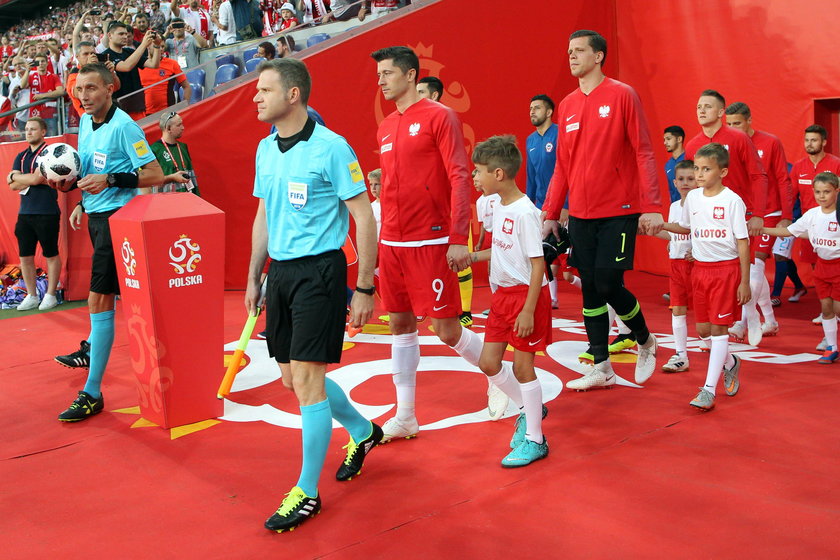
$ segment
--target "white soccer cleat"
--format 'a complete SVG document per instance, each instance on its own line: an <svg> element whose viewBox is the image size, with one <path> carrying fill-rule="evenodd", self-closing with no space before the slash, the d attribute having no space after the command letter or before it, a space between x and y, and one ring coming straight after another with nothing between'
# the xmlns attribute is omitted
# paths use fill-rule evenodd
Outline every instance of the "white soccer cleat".
<svg viewBox="0 0 840 560"><path fill-rule="evenodd" d="M779 325L776 321L772 323L766 322L761 325L762 336L775 336L779 334Z"/></svg>
<svg viewBox="0 0 840 560"><path fill-rule="evenodd" d="M645 344L638 344L638 353L635 371L635 382L638 384L644 384L652 375L656 366L656 354L658 346L657 342L652 332Z"/></svg>
<svg viewBox="0 0 840 560"><path fill-rule="evenodd" d="M822 314L819 315L813 319L812 318L812 323L817 325L821 325L822 323Z"/></svg>
<svg viewBox="0 0 840 560"><path fill-rule="evenodd" d="M40 302L39 298L33 294L28 294L17 307L17 311L24 311L34 309L38 307Z"/></svg>
<svg viewBox="0 0 840 560"><path fill-rule="evenodd" d="M409 439L416 437L419 431L419 425L415 417L410 420L400 420L395 416L384 423L382 427L383 433L383 437L380 443L386 443L394 439L402 438Z"/></svg>
<svg viewBox="0 0 840 560"><path fill-rule="evenodd" d="M826 338L823 338L821 342L816 346L816 350L821 351L825 351L828 347L828 346Z"/></svg>
<svg viewBox="0 0 840 560"><path fill-rule="evenodd" d="M738 342L743 342L746 336L746 326L741 322L735 322L728 330L729 334Z"/></svg>
<svg viewBox="0 0 840 560"><path fill-rule="evenodd" d="M595 388L608 388L616 383L616 376L610 362L607 360L595 365L592 368L587 374L578 379L572 380L566 383L567 388L579 391L586 391Z"/></svg>
<svg viewBox="0 0 840 560"><path fill-rule="evenodd" d="M488 412L491 420L496 421L502 418L505 412L509 402L509 397L498 387L494 383L490 382L487 392L488 402Z"/></svg>
<svg viewBox="0 0 840 560"><path fill-rule="evenodd" d="M687 357L679 354L673 354L666 364L662 366L662 371L669 373L688 371L689 367L689 361Z"/></svg>

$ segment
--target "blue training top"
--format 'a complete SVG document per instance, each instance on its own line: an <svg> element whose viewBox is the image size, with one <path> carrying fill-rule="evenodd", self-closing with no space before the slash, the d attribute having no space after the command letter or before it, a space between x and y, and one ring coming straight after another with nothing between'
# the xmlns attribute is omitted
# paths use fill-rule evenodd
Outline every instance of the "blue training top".
<svg viewBox="0 0 840 560"><path fill-rule="evenodd" d="M97 125L95 129L91 115L86 114L81 117L78 140L78 150L81 161L81 177L91 174L123 173L134 172L144 165L156 160L148 144L141 128L122 110L113 104L103 123ZM97 194L83 193L83 204L87 213L102 213L122 207L137 194L137 189L109 187Z"/></svg>
<svg viewBox="0 0 840 560"><path fill-rule="evenodd" d="M556 161L556 154L558 131L558 126L553 122L542 136L536 131L528 136L526 143L527 153L527 162L526 195L538 209L542 208L550 181L552 177Z"/></svg>

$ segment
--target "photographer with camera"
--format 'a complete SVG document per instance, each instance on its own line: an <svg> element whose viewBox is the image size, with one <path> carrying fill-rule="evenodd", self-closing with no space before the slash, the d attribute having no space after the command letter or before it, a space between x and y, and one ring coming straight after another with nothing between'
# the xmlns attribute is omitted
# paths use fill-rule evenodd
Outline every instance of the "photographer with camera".
<svg viewBox="0 0 840 560"><path fill-rule="evenodd" d="M160 192L191 192L200 196L195 177L190 155L186 144L178 141L184 131L183 119L175 112L168 112L161 115L159 123L162 133L161 139L151 145L151 149L160 165L165 176Z"/></svg>
<svg viewBox="0 0 840 560"><path fill-rule="evenodd" d="M166 40L166 47L170 57L176 60L182 69L186 69L194 67L199 64L199 52L201 48L207 48L209 43L192 27L186 24L184 20L180 18L174 18L167 29L165 35L172 34L172 38Z"/></svg>

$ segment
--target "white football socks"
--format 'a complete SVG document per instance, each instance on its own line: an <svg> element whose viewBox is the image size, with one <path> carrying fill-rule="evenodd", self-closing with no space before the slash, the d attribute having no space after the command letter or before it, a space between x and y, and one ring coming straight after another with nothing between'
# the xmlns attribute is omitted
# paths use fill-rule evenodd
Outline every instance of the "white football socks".
<svg viewBox="0 0 840 560"><path fill-rule="evenodd" d="M836 317L832 317L829 319L822 318L822 324L826 340L826 344L832 348L832 350L837 350L837 334L838 330Z"/></svg>
<svg viewBox="0 0 840 560"><path fill-rule="evenodd" d="M549 284L550 297L552 301L557 301L557 279L556 277L550 281Z"/></svg>
<svg viewBox="0 0 840 560"><path fill-rule="evenodd" d="M469 363L477 368L483 345L483 341L478 335L468 328L461 328L461 336L457 344L452 348Z"/></svg>
<svg viewBox="0 0 840 560"><path fill-rule="evenodd" d="M757 258L750 268L750 285L752 293L752 299L760 309L766 323L776 323L775 314L770 299L770 290L768 282L765 275L766 264L764 260Z"/></svg>
<svg viewBox="0 0 840 560"><path fill-rule="evenodd" d="M541 385L538 379L528 382L519 384L521 392L526 424L526 438L534 442L539 443L543 443L543 435L541 426L542 422L542 396Z"/></svg>
<svg viewBox="0 0 840 560"><path fill-rule="evenodd" d="M706 380L704 388L714 395L716 387L720 378L724 366L730 356L728 346L729 335L721 335L717 336L711 336L711 347Z"/></svg>
<svg viewBox="0 0 840 560"><path fill-rule="evenodd" d="M682 356L686 356L687 346L687 317L684 315L680 316L672 315L672 324L676 353Z"/></svg>
<svg viewBox="0 0 840 560"><path fill-rule="evenodd" d="M396 416L400 420L412 420L415 416L415 402L416 374L420 359L419 340L419 332L400 335L394 335L392 346L392 379L396 388L397 406Z"/></svg>
<svg viewBox="0 0 840 560"><path fill-rule="evenodd" d="M495 376L488 376L488 380L495 385L511 399L518 408L522 408L523 404L523 397L520 386L513 373L510 363L506 362L502 362L501 370Z"/></svg>

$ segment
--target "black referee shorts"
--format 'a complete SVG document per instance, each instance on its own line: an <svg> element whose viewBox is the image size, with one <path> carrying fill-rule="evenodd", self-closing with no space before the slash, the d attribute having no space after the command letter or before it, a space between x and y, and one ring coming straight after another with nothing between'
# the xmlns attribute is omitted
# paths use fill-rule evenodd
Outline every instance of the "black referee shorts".
<svg viewBox="0 0 840 560"><path fill-rule="evenodd" d="M569 265L581 269L594 269L598 268L628 270L632 269L635 249L635 243L640 214L594 219L581 219L570 216L568 226L571 243L571 252L569 258Z"/></svg>
<svg viewBox="0 0 840 560"><path fill-rule="evenodd" d="M35 256L36 244L40 243L44 258L50 258L58 255L58 241L60 226L60 214L19 214L15 229L15 234L18 240L19 256L24 257Z"/></svg>
<svg viewBox="0 0 840 560"><path fill-rule="evenodd" d="M268 303L266 311L267 343L269 353L278 363L287 363L291 360L328 363L339 363L343 345L346 315L346 286L347 264L343 251L337 250L318 255L283 261L271 261L268 275L266 297Z"/></svg>
<svg viewBox="0 0 840 560"><path fill-rule="evenodd" d="M108 218L119 209L101 213L88 213L88 229L93 248L92 263L92 271L90 285L90 292L102 294L120 294L120 289Z"/></svg>

